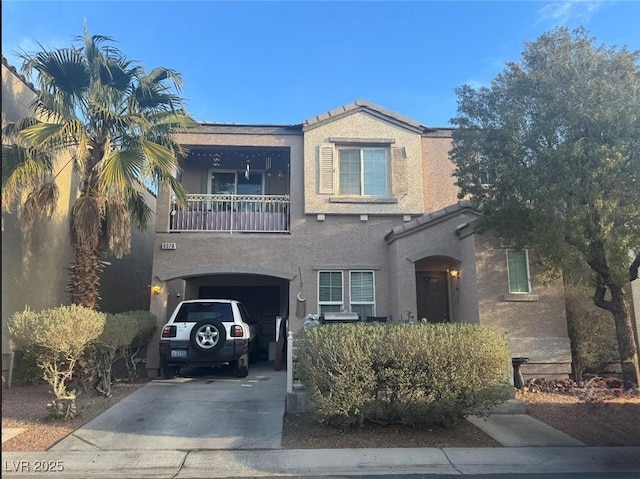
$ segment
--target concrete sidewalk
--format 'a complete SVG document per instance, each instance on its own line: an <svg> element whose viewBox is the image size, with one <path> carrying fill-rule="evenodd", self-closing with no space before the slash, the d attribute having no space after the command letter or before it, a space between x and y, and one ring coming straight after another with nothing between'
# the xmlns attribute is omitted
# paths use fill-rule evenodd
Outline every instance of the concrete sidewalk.
<svg viewBox="0 0 640 479"><path fill-rule="evenodd" d="M541 473L548 474L573 473L640 473L640 447L614 448L579 447L524 447L520 448L421 448L293 450L179 451L175 450L137 451L51 451L43 453L4 453L2 475L9 477L31 477L56 475L70 479L91 477L96 479L117 478L204 478L247 477L348 475L369 476L379 474L443 474L456 475ZM39 472L34 469L45 463L49 465L49 472ZM59 474L52 472L57 465Z"/></svg>

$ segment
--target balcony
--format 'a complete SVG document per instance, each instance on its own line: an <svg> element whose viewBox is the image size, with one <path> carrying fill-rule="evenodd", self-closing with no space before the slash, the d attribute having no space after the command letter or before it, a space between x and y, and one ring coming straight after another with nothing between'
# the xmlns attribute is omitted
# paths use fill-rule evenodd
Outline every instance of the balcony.
<svg viewBox="0 0 640 479"><path fill-rule="evenodd" d="M289 195L246 195L224 194L187 194L187 208L180 208L176 201L172 202L170 217L170 232L196 232L289 233L290 229L289 214L289 208L290 202Z"/></svg>

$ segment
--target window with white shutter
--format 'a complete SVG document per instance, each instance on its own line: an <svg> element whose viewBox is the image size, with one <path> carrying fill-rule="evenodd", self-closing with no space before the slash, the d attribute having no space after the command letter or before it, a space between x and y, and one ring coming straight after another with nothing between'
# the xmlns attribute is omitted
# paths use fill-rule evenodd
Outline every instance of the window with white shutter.
<svg viewBox="0 0 640 479"><path fill-rule="evenodd" d="M318 183L318 194L334 194L334 148L333 144L323 144L319 146Z"/></svg>

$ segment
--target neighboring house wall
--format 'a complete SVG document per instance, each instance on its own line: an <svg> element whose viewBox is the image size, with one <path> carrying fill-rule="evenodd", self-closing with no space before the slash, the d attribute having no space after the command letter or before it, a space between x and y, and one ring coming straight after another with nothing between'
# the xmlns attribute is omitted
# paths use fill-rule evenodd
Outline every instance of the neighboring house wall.
<svg viewBox="0 0 640 479"><path fill-rule="evenodd" d="M105 257L106 264L102 276L100 288L100 309L105 312L114 313L136 310L149 310L154 247L155 242L156 204L157 200L155 195L140 185L147 205L153 210L146 229L132 228L131 239L131 253L119 259L110 254Z"/></svg>
<svg viewBox="0 0 640 479"><path fill-rule="evenodd" d="M8 376L11 354L6 325L13 314L28 307L35 311L57 307L68 302L65 290L68 279L68 267L73 263L73 254L69 234L69 214L78 190L77 181L73 174L69 156L64 155L56 159L55 168L59 197L52 219L38 221L29 232L22 232L16 214L2 213L2 331L3 377ZM102 277L100 309L107 312L118 312L136 309L148 310L153 254L155 215L152 215L147 231L132 230L132 253L121 259L110 257L104 258L109 262ZM2 59L2 125L30 115L30 104L36 96L35 88ZM147 202L155 213L155 196L146 191Z"/></svg>
<svg viewBox="0 0 640 479"><path fill-rule="evenodd" d="M2 213L2 346L3 360L2 364L3 376L8 380L11 351L6 326L8 321L15 312L23 311L27 305L34 311L58 306L67 302L65 292L67 273L66 268L71 264L72 254L69 237L68 218L74 187L70 168L66 167L69 158L59 158L56 162L56 183L59 189L59 198L52 218L38 223L28 232L22 233L16 214ZM2 127L8 122L15 121L30 114L29 106L36 96L33 86L28 83L11 67L2 58Z"/></svg>

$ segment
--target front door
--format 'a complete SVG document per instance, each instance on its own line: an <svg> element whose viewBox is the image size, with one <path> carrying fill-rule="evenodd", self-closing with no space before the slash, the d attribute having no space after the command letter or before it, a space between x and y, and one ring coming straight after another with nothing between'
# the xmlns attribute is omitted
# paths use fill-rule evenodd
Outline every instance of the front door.
<svg viewBox="0 0 640 479"><path fill-rule="evenodd" d="M419 321L423 318L427 318L427 321L433 323L450 322L448 291L447 276L446 272L426 272L420 271L416 273L417 305L418 310L416 320Z"/></svg>

